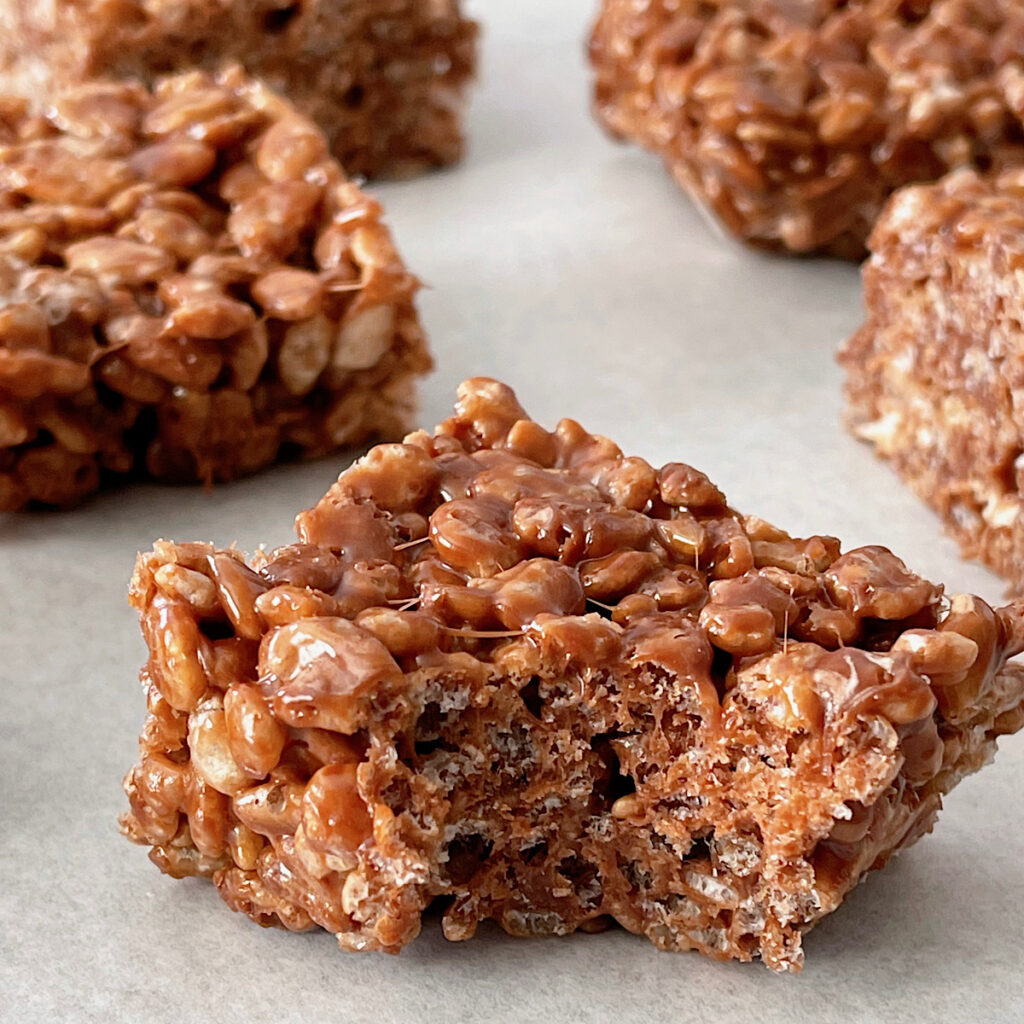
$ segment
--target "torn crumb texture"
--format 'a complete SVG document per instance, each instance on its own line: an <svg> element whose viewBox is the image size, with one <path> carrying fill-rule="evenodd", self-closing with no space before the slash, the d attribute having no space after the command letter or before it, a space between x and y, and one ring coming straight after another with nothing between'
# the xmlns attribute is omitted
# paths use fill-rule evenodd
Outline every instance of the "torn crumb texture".
<svg viewBox="0 0 1024 1024"><path fill-rule="evenodd" d="M320 503L297 517L298 542L252 558L199 543L160 542L139 559L130 592L150 651L141 679L149 702L139 762L127 775L124 829L168 875L210 877L226 903L264 925L328 929L346 950L398 951L418 934L424 909L440 900L446 937L466 940L486 918L519 936L599 931L612 920L666 950L696 950L716 959L762 960L775 971L800 968L802 933L837 906L864 874L932 829L944 793L991 758L997 737L1024 726L1024 670L1008 660L1024 647L1024 605L993 609L976 596L947 596L880 546L843 551L833 537L794 538L759 518L738 514L707 476L682 462L655 468L567 419L550 431L528 418L510 388L482 377L461 385L454 415L435 430L376 447L344 472Z"/></svg>
<svg viewBox="0 0 1024 1024"><path fill-rule="evenodd" d="M908 183L935 180L954 167L971 166L984 170L1024 164L1024 9L1018 0L661 0L604 0L590 43L597 117L613 136L637 143L661 156L675 179L732 234L753 245L799 253L820 252L860 260L870 229L890 192Z"/></svg>
<svg viewBox="0 0 1024 1024"><path fill-rule="evenodd" d="M962 169L933 184L903 188L888 204L870 238L871 256L863 269L866 309L865 323L843 348L839 358L846 371L847 424L856 435L873 444L877 453L941 516L967 557L980 559L1007 579L1012 594L1024 594L1024 330L1024 170L1010 170L990 176Z"/></svg>
<svg viewBox="0 0 1024 1024"><path fill-rule="evenodd" d="M44 115L34 114L19 100L0 99L0 513L35 505L72 506L109 479L144 476L171 482L219 482L247 474L280 458L319 455L366 439L398 438L410 427L416 378L431 366L414 302L418 284L392 245L379 203L350 181L329 153L323 133L285 101L234 67L215 75L197 71L162 79L149 91L137 83L95 82L69 91Z"/></svg>
<svg viewBox="0 0 1024 1024"><path fill-rule="evenodd" d="M351 175L405 177L459 160L464 150L463 125L469 90L476 69L478 25L463 15L458 0L175 0L0 0L0 91L22 96L42 106L65 87L102 78L134 80L150 84L166 74L195 69L217 72L232 62L288 97L298 110L324 129L333 154Z"/></svg>

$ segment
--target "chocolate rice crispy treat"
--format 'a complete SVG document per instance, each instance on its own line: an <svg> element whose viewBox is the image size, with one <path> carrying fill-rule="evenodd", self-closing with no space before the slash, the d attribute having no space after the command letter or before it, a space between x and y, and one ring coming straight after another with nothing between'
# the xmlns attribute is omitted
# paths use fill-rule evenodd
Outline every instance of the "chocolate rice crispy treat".
<svg viewBox="0 0 1024 1024"><path fill-rule="evenodd" d="M591 40L598 117L613 135L634 141L661 155L677 181L731 233L753 245L796 252L820 251L860 259L869 230L890 192L906 183L936 179L952 168L969 164L986 170L1024 161L1024 5L1015 0L606 0Z"/></svg>
<svg viewBox="0 0 1024 1024"><path fill-rule="evenodd" d="M968 170L955 172L935 185L909 187L894 195L870 237L872 256L863 269L867 319L839 354L846 371L847 422L855 434L870 442L923 499L941 514L968 557L979 558L1008 579L1014 592L1024 592L1024 272L1024 169L987 177Z"/></svg>
<svg viewBox="0 0 1024 1024"><path fill-rule="evenodd" d="M218 72L225 63L236 62L290 98L298 110L324 129L333 152L349 174L403 176L458 160L463 153L462 122L467 90L475 70L477 25L462 15L458 0L99 0L0 0L0 89L45 104L55 90L96 78L135 78L151 85L161 75L197 68Z"/></svg>
<svg viewBox="0 0 1024 1024"><path fill-rule="evenodd" d="M91 83L67 94L46 117L29 114L20 101L0 100L0 512L33 504L74 505L106 477L141 472L171 482L228 480L290 455L316 455L376 435L401 437L411 410L414 378L430 366L413 302L417 284L394 251L377 203L344 177L319 130L284 101L234 68L214 77L201 71L161 80L152 94L136 83Z"/></svg>
<svg viewBox="0 0 1024 1024"><path fill-rule="evenodd" d="M679 462L656 469L566 419L551 433L529 419L508 387L479 378L462 385L454 417L399 444L380 445L344 473L320 503L297 518L299 542L250 559L206 545L163 542L139 558L131 590L151 656L141 676L149 701L139 764L127 775L124 832L171 876L209 876L226 902L261 924L331 930L344 949L396 952L417 935L425 907L441 898L446 937L467 939L485 918L520 936L600 930L612 918L667 950L696 949L717 959L761 957L774 970L801 966L801 933L834 908L861 877L931 829L945 792L992 757L996 737L1024 726L1024 670L1006 660L1024 647L1024 605L994 610L975 596L948 597L880 546L842 552L832 537L795 539L758 518L737 514L705 475Z"/></svg>

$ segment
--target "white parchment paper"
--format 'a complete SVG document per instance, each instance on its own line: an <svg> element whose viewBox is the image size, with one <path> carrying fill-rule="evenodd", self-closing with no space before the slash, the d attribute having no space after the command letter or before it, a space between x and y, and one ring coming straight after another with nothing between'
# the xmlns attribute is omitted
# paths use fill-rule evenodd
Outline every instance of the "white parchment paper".
<svg viewBox="0 0 1024 1024"><path fill-rule="evenodd" d="M760 965L717 965L692 954L668 955L623 932L523 942L486 926L471 943L446 944L434 919L401 957L342 955L329 935L264 931L225 908L207 883L168 880L116 832L121 777L132 762L145 704L134 680L145 653L124 594L135 553L159 537L253 546L287 542L294 513L315 501L341 468L341 459L282 469L215 491L146 487L103 496L73 514L0 516L0 1020L15 1022L255 1022L264 1021L495 1022L924 1022L1024 1022L1024 736L1006 738L995 764L953 792L934 834L863 885L806 939L807 967L799 977L775 977ZM771 258L742 250L712 232L650 156L605 140L589 116L582 43L593 12L592 0L476 0L469 8L486 23L482 78L471 114L471 155L461 167L421 180L378 187L407 262L429 287L420 303L439 365L423 389L422 420L427 426L446 416L458 380L477 373L503 377L542 423L570 415L654 463L680 458L706 469L737 506L798 532L832 532L849 544L886 543L924 575L998 602L1003 585L981 568L963 563L937 522L871 454L842 433L835 346L860 320L857 270L839 263Z"/></svg>

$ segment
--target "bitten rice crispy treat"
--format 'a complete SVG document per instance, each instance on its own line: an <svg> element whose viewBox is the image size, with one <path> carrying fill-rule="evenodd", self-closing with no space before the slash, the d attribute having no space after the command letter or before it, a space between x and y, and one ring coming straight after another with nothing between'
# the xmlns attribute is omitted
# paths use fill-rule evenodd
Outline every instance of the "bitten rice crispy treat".
<svg viewBox="0 0 1024 1024"><path fill-rule="evenodd" d="M346 179L319 130L281 99L234 68L215 77L199 71L162 80L151 93L138 84L92 83L68 93L45 117L29 114L20 101L0 100L0 512L34 503L71 506L106 478L137 473L175 482L227 480L292 455L315 455L374 436L402 436L413 405L413 381L431 365L412 300L418 287L392 246L378 203Z"/></svg>
<svg viewBox="0 0 1024 1024"><path fill-rule="evenodd" d="M164 74L199 68L214 72L233 61L290 98L298 110L324 129L333 152L349 174L403 176L458 160L463 150L462 119L476 60L477 24L462 16L458 0L0 0L0 89L44 104L55 90L97 78L135 78L149 84Z"/></svg>
<svg viewBox="0 0 1024 1024"><path fill-rule="evenodd" d="M1024 5L1014 0L605 0L591 40L591 59L596 72L596 113L609 132L661 154L675 179L732 234L754 245L797 252L819 251L860 259L869 230L891 190L911 182L932 180L963 164L986 169L1024 162Z"/></svg>
<svg viewBox="0 0 1024 1024"><path fill-rule="evenodd" d="M981 559L1008 579L1015 594L1024 592L1024 244L1024 169L987 178L966 170L953 173L935 185L909 187L894 195L870 237L872 256L863 269L867 318L862 328L847 343L839 357L846 370L847 422L857 435L870 442L923 499L942 515L967 556Z"/></svg>
<svg viewBox="0 0 1024 1024"><path fill-rule="evenodd" d="M996 738L1024 725L1024 670L1006 660L1024 647L1024 606L994 610L976 596L946 597L881 546L842 551L834 537L793 538L758 518L738 514L704 474L679 462L657 469L567 419L550 432L528 418L509 388L478 378L462 385L454 415L436 430L375 448L342 474L321 502L297 518L299 542L250 559L206 545L163 542L139 559L131 590L151 656L141 676L149 702L139 764L127 775L124 830L167 874L209 876L226 902L264 925L328 929L345 949L396 952L418 934L424 908L441 898L445 936L466 940L486 918L521 936L601 930L613 919L666 950L695 949L717 959L762 959L775 970L800 967L802 933L836 907L862 876L932 829L944 793L993 756Z"/></svg>

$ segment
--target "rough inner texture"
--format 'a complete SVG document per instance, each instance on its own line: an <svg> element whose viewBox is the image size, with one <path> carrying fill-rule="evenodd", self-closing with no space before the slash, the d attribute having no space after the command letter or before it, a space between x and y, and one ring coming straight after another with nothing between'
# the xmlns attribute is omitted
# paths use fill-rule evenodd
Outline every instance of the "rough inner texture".
<svg viewBox="0 0 1024 1024"><path fill-rule="evenodd" d="M335 156L350 174L403 176L457 160L463 152L462 116L476 61L477 24L461 16L459 0L97 0L0 0L0 89L40 102L60 88L93 78L136 78L151 84L156 77L197 67L217 72L225 62L236 62L289 97L300 111L324 128Z"/></svg>
<svg viewBox="0 0 1024 1024"><path fill-rule="evenodd" d="M705 475L679 462L657 469L565 419L551 433L527 418L509 388L479 378L463 385L453 418L400 444L380 445L343 474L319 505L297 517L299 542L245 561L237 552L163 541L139 560L131 591L151 654L141 677L150 702L139 762L125 780L131 807L122 827L168 874L211 876L225 902L261 923L334 931L343 949L397 951L418 933L423 909L440 898L446 936L464 940L487 918L520 936L599 930L614 919L666 950L696 949L718 959L760 957L775 970L799 967L801 933L836 906L863 874L931 829L944 792L992 756L995 738L1024 725L1024 671L1006 660L1024 644L1024 608L993 609L971 595L948 598L881 547L841 552L833 537L796 538L733 509Z"/></svg>
<svg viewBox="0 0 1024 1024"><path fill-rule="evenodd" d="M871 442L916 492L943 516L968 556L980 558L1009 580L1014 593L1024 592L1024 261L1024 169L986 178L969 171L955 172L936 185L907 188L893 197L871 237L872 258L863 267L867 320L840 353L847 375L848 424L857 435Z"/></svg>
<svg viewBox="0 0 1024 1024"><path fill-rule="evenodd" d="M822 251L860 259L871 227L890 191L909 182L934 180L953 167L972 165L985 169L1024 161L1024 8L1018 0L605 0L590 45L596 76L596 112L611 134L635 141L661 155L677 180L733 234L752 244L797 252Z"/></svg>
<svg viewBox="0 0 1024 1024"><path fill-rule="evenodd" d="M234 68L215 78L201 71L161 80L152 94L138 84L92 83L68 93L45 117L29 114L20 100L0 99L0 512L31 504L71 505L98 486L104 476L142 472L169 481L222 481L256 469L284 456L315 455L373 436L398 437L408 426L415 377L430 366L413 301L417 286L393 248L378 204L346 179L319 130L290 105Z"/></svg>

